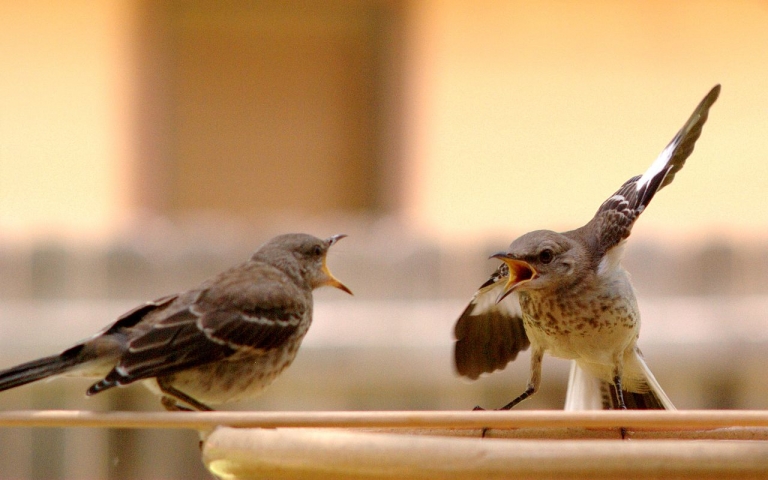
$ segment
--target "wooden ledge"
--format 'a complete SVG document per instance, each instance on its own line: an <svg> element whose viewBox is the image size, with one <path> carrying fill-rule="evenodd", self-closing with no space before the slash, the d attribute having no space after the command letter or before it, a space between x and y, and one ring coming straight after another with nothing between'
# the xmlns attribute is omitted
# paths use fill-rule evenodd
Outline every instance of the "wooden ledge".
<svg viewBox="0 0 768 480"><path fill-rule="evenodd" d="M768 428L768 411L727 410L627 411L593 411L567 412L555 410L489 411L474 412L466 411L365 411L297 412L100 412L58 410L0 412L0 427L39 427L144 428L190 429L204 431L220 426L247 428L361 428L406 429L479 429L489 427L494 429L553 428L613 429L623 427L633 430L707 430L733 427Z"/></svg>
<svg viewBox="0 0 768 480"><path fill-rule="evenodd" d="M119 428L192 429L201 432L204 462L211 472L225 479L276 478L322 479L369 478L373 479L570 478L768 478L768 442L755 440L768 440L768 411L598 411L567 412L549 411L472 412L462 411L311 412L145 412L33 411L0 412L0 427ZM627 430L629 440L619 440L619 428ZM486 427L486 438L480 438Z"/></svg>
<svg viewBox="0 0 768 480"><path fill-rule="evenodd" d="M563 478L584 479L621 478L688 478L703 479L726 478L764 478L768 472L768 443L741 441L685 441L663 440L650 441L580 440L506 440L454 438L317 429L237 429L222 427L213 432L204 444L203 460L212 473L226 479L451 479Z"/></svg>

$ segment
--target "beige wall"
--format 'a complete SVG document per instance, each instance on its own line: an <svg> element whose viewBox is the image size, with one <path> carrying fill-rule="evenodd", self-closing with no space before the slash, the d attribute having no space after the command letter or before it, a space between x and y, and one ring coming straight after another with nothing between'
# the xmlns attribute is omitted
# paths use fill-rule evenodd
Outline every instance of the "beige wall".
<svg viewBox="0 0 768 480"><path fill-rule="evenodd" d="M374 209L385 203L376 184L383 150L380 133L385 123L379 95L390 80L379 80L381 49L387 40L381 32L389 10L380 7L384 2L346 2L232 3L223 6L217 3L85 2L70 0L53 5L46 2L4 2L0 11L2 129L0 139L0 236L63 236L104 238L146 213L174 216L203 211L239 217L246 221L288 213L296 216Z"/></svg>
<svg viewBox="0 0 768 480"><path fill-rule="evenodd" d="M129 131L132 104L131 89L131 2L100 2L68 0L63 2L32 1L28 2L0 1L0 165L0 235L53 234L102 235L111 230L119 219L125 216L130 205L131 165L132 159Z"/></svg>
<svg viewBox="0 0 768 480"><path fill-rule="evenodd" d="M735 228L766 233L768 229L768 161L768 6L763 2L676 2L654 1L617 2L415 1L409 21L409 95L408 165L407 212L413 224L445 238L471 236L491 232L518 232L538 228L566 228L578 226L590 218L599 204L632 175L642 173L682 125L704 94L716 83L723 83L723 92L691 160L672 186L656 198L638 227L637 231L694 232Z"/></svg>
<svg viewBox="0 0 768 480"><path fill-rule="evenodd" d="M380 162L372 180L354 183L366 161L348 160L372 147L358 144L371 133L370 127L354 138L325 139L329 145L357 151L327 168L345 170L347 176L328 180L328 185L358 199L367 185L388 196L384 200L343 200L342 206L395 205L412 227L428 235L460 239L490 233L510 234L539 227L565 228L583 223L601 201L631 175L642 172L676 131L706 91L719 81L724 91L691 161L672 187L655 199L637 232L768 231L768 216L763 198L768 185L768 88L768 9L763 2L598 2L408 1L402 15L406 28L401 50L378 52L392 64L404 62L404 75L390 75L382 112L390 116L385 134L380 119L362 118L373 122ZM242 155L193 143L206 123L192 124L178 140L176 172L189 178L174 187L174 177L151 183L154 158L141 148L142 126L162 139L170 139L174 129L141 125L147 83L136 85L142 66L136 54L142 2L1 2L0 11L0 230L4 234L108 235L140 213L143 207L172 209L175 201L193 207L215 204L230 179L256 175L238 162L207 197L200 192L210 157ZM242 204L260 202L242 192L214 207L239 210ZM311 98L335 103L338 115L358 106L320 95ZM312 186L314 165L296 183L296 192ZM297 124L301 144L323 133ZM172 199L144 201L169 187ZM312 58L321 66L332 67L318 55ZM188 104L175 114L186 114L195 106ZM278 179L285 169L271 171Z"/></svg>
<svg viewBox="0 0 768 480"><path fill-rule="evenodd" d="M375 11L332 3L301 8L306 2L268 3L222 8L214 3L205 7L186 6L172 13L173 26L168 40L176 45L169 74L174 86L171 95L173 145L171 156L168 208L165 213L174 214L198 210L218 211L261 219L267 212L314 215L344 210L358 211L377 208L376 174L379 161L377 119L380 67L377 61L380 32Z"/></svg>

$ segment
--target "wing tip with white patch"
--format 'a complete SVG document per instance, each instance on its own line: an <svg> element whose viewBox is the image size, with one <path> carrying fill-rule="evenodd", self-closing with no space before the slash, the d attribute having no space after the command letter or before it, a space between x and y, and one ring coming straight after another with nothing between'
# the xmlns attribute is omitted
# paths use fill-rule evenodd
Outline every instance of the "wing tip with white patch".
<svg viewBox="0 0 768 480"><path fill-rule="evenodd" d="M666 147L636 183L635 186L637 191L639 191L658 175L663 173L666 174L664 170L669 168L669 163L681 139L680 135L676 135L672 142Z"/></svg>
<svg viewBox="0 0 768 480"><path fill-rule="evenodd" d="M673 158L676 150L697 124L700 131L707 119L709 110L719 96L721 88L721 84L716 84L700 102L681 130L677 132L674 138L665 148L638 181L636 187L638 191L651 182L653 178L662 173L666 176L667 172L663 172L670 169L669 161ZM664 179L658 184L662 185ZM692 140L695 142L698 136Z"/></svg>

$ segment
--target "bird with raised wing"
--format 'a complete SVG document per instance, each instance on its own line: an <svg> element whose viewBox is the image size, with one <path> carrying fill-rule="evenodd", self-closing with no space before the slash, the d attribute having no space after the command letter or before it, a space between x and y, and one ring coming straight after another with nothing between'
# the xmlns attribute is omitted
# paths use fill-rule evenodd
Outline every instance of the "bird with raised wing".
<svg viewBox="0 0 768 480"><path fill-rule="evenodd" d="M273 238L261 246L249 260L207 280L196 288L149 302L126 313L114 323L92 337L58 354L29 362L0 372L0 392L52 376L79 376L101 378L85 392L89 396L111 388L140 381L160 396L163 406L169 410L212 410L209 406L251 397L259 393L291 364L312 321L313 302L312 291L320 286L332 286L351 294L350 290L330 274L326 264L326 256L330 247L346 235L336 235L324 240L305 234L287 234Z"/></svg>
<svg viewBox="0 0 768 480"><path fill-rule="evenodd" d="M514 240L506 251L491 256L504 262L479 289L455 324L455 365L458 373L471 379L503 368L523 350L531 348L530 376L526 389L501 409L509 409L538 391L541 381L543 354L574 360L571 381L587 385L593 380L601 385L602 405L621 409L632 408L674 409L673 405L648 368L637 345L640 327L640 313L628 274L620 263L625 244L634 223L658 191L671 183L693 150L709 112L721 90L717 84L705 97L682 128L644 174L632 177L601 205L592 219L582 227L562 233L546 230L532 231ZM569 392L569 404L585 392Z"/></svg>

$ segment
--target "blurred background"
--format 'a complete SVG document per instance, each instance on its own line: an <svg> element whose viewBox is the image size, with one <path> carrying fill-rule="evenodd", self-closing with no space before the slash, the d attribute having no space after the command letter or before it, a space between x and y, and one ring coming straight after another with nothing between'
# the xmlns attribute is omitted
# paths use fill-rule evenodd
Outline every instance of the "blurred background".
<svg viewBox="0 0 768 480"><path fill-rule="evenodd" d="M329 268L356 293L352 298L332 289L316 292L316 319L295 362L259 399L229 408L263 410L464 409L501 406L523 390L529 372L527 355L494 375L469 383L455 376L452 365L452 326L465 303L496 265L486 258L523 232L540 228L563 230L581 226L625 180L646 170L712 86L721 82L724 90L684 171L654 201L633 232L624 263L635 279L644 325L639 344L657 378L679 408L767 408L768 394L763 367L768 357L768 1L686 1L568 2L383 0L265 1L33 1L0 1L0 368L61 350L101 328L138 303L189 287L244 259L263 242L277 233L350 234L330 253ZM0 431L0 476L7 478L205 478L194 432L4 429ZM159 402L137 385L85 399L88 380L55 380L0 393L0 409L160 410ZM562 408L568 362L546 358L542 391L521 408Z"/></svg>

